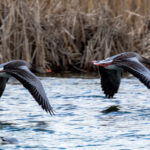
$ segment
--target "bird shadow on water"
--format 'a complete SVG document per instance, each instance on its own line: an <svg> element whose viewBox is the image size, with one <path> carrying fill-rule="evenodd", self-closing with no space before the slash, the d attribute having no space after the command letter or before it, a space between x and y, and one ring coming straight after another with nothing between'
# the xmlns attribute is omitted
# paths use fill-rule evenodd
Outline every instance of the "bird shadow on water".
<svg viewBox="0 0 150 150"><path fill-rule="evenodd" d="M7 130L7 132L12 132L16 131L23 132L27 132L31 131L32 133L32 131L36 133L37 132L42 132L44 135L44 133L49 134L54 134L55 132L54 130L50 129L49 128L50 124L44 121L36 121L32 120L34 121L28 121L25 123L24 121L24 125L21 125L21 126L18 124L8 122L0 121L0 129L3 130ZM20 142L17 138L1 134L0 135L0 145L19 144L21 141Z"/></svg>
<svg viewBox="0 0 150 150"><path fill-rule="evenodd" d="M16 124L8 122L0 121L0 129L8 128L12 128L16 126L14 125Z"/></svg>
<svg viewBox="0 0 150 150"><path fill-rule="evenodd" d="M29 125L30 123L30 128L32 128L32 131L39 132L45 132L49 134L53 134L56 132L54 130L50 129L49 130L50 124L48 122L44 121L28 121Z"/></svg>
<svg viewBox="0 0 150 150"><path fill-rule="evenodd" d="M104 110L103 110L100 112L107 114L105 113L118 112L120 111L120 106L114 105L112 106L110 106Z"/></svg>
<svg viewBox="0 0 150 150"><path fill-rule="evenodd" d="M7 137L3 135L0 135L0 145L13 144L17 144L18 142L18 140L16 138L12 137ZM13 123L0 121L0 128L1 130L6 129L9 131L17 130L16 124Z"/></svg>
<svg viewBox="0 0 150 150"><path fill-rule="evenodd" d="M132 113L128 110L126 110L122 104L121 99L118 99L118 97L108 98L107 98L104 96L102 100L102 103L109 103L109 105L102 110L100 112L104 114L108 114L113 113L114 114L115 112L116 115L120 115L128 113Z"/></svg>

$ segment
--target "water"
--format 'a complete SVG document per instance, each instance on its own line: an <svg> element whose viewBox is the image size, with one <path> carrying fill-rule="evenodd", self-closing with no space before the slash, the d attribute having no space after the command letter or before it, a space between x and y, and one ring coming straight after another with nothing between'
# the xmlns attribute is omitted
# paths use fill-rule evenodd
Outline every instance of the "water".
<svg viewBox="0 0 150 150"><path fill-rule="evenodd" d="M0 101L0 137L15 138L18 142L11 144L0 144L0 150L20 150L24 149L59 150L101 150L99 149L108 150L132 150L134 149L139 150L143 149L148 150L150 147L150 93L148 89L136 79L134 78L129 79L125 78L122 81L118 94L116 94L114 99L105 99L102 91L100 90L99 79L95 78L75 77L71 78L51 77L41 77L41 81L45 89L49 99L55 111L55 116L51 116L43 111L33 99L29 93L17 82L11 82L7 85L6 90ZM120 108L119 112L106 113L102 113L102 111L113 105L121 107Z"/></svg>

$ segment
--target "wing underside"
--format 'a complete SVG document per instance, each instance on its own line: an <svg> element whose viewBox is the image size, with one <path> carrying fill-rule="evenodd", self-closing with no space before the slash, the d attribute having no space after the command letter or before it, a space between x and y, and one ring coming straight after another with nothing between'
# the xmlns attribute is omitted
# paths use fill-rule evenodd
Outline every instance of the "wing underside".
<svg viewBox="0 0 150 150"><path fill-rule="evenodd" d="M7 82L9 78L1 77L0 78L0 97L1 97L5 89L6 85Z"/></svg>
<svg viewBox="0 0 150 150"><path fill-rule="evenodd" d="M148 87L146 88L150 88L150 73L149 69L147 69L142 63L141 64L135 56L134 58L130 58L130 59L124 61L123 59L121 62L117 62L116 64L117 66L122 68L132 74L136 77L146 86Z"/></svg>
<svg viewBox="0 0 150 150"><path fill-rule="evenodd" d="M114 70L106 69L103 67L99 67L99 71L101 78L101 85L102 89L104 92L107 98L109 98L113 97L116 92L117 94L117 92L119 88L121 76L121 72L122 74L121 70Z"/></svg>
<svg viewBox="0 0 150 150"><path fill-rule="evenodd" d="M29 71L31 70L25 69L22 69L18 70L10 70L6 72L11 75L21 82L26 89L28 89L28 90L37 102L45 111L51 113L49 114L53 114L53 110L49 102L43 87L39 79L31 72Z"/></svg>

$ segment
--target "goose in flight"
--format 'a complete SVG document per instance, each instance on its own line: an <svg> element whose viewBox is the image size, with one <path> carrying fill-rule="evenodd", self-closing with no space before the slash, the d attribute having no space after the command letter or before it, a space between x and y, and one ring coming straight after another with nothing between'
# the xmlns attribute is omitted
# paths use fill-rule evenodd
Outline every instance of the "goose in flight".
<svg viewBox="0 0 150 150"><path fill-rule="evenodd" d="M8 81L11 76L17 79L30 93L37 102L40 106L41 104L42 109L51 114L53 114L53 110L49 102L43 87L40 81L29 69L29 65L26 61L22 60L14 60L1 64L0 65L0 97L1 97L5 89L7 81Z"/></svg>
<svg viewBox="0 0 150 150"><path fill-rule="evenodd" d="M104 93L107 98L112 98L117 91L118 91L120 83L122 72L124 70L128 71L130 73L140 80L146 87L150 89L150 70L146 68L142 63L150 65L150 60L147 59L134 52L125 52L117 55L115 55L104 60L99 61L92 61L94 65L98 66L99 68L99 73L101 77L101 86Z"/></svg>

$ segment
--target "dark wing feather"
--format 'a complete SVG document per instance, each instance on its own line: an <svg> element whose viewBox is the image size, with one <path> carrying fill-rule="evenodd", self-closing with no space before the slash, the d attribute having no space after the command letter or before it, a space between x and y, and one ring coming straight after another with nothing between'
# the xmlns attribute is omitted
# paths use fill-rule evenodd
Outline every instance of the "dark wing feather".
<svg viewBox="0 0 150 150"><path fill-rule="evenodd" d="M114 70L106 69L103 67L99 67L99 71L101 78L101 86L107 98L109 98L113 97L116 92L117 94L117 92L119 88L120 83L121 75L122 72L119 70Z"/></svg>
<svg viewBox="0 0 150 150"><path fill-rule="evenodd" d="M0 97L1 97L5 89L6 85L7 82L9 78L1 77L0 78Z"/></svg>
<svg viewBox="0 0 150 150"><path fill-rule="evenodd" d="M150 72L141 62L140 63L136 57L132 57L134 58L129 58L125 60L123 60L120 62L116 62L116 65L124 69L132 74L136 77L146 86L148 87L146 88L150 88Z"/></svg>
<svg viewBox="0 0 150 150"><path fill-rule="evenodd" d="M31 94L38 103L45 111L51 113L49 114L53 114L53 110L49 102L43 87L39 79L31 72L30 71L28 68L24 68L24 69L6 70L5 69L6 73L7 73L11 75L21 82L26 89L28 89Z"/></svg>

